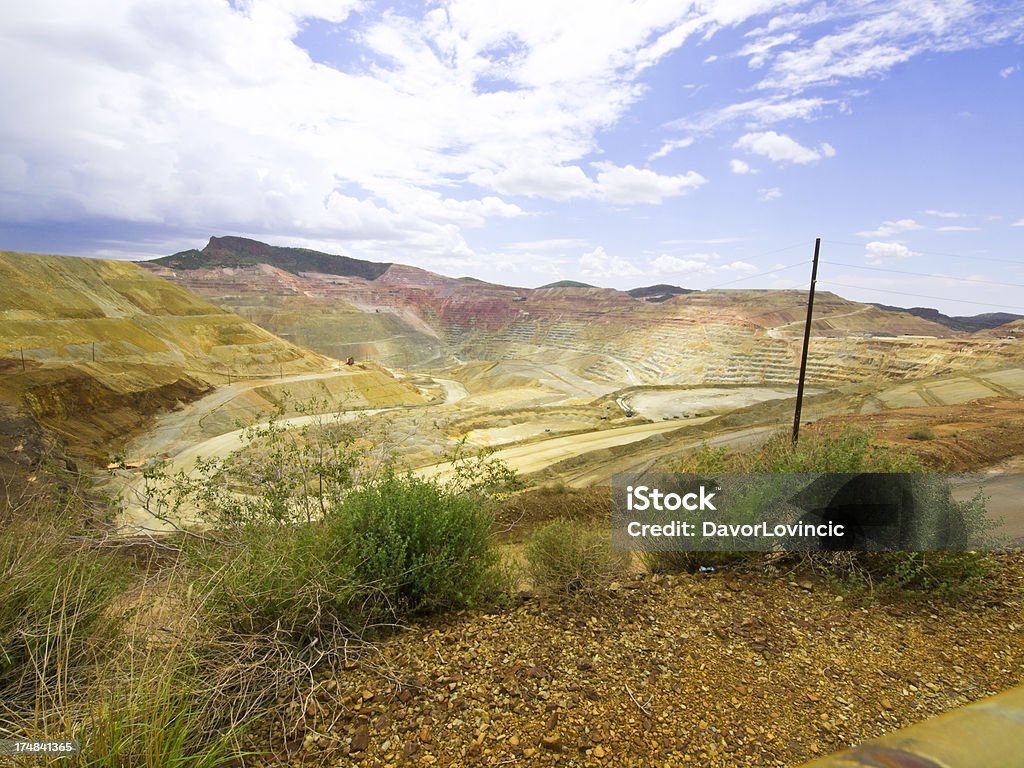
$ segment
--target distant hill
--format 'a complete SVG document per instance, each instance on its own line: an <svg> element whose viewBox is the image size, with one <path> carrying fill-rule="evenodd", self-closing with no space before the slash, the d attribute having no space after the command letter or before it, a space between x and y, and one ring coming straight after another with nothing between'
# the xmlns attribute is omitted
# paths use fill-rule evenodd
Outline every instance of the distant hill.
<svg viewBox="0 0 1024 768"><path fill-rule="evenodd" d="M650 302L657 303L664 302L675 296L688 294L696 291L668 284L658 284L650 286L634 288L627 292L630 296Z"/></svg>
<svg viewBox="0 0 1024 768"><path fill-rule="evenodd" d="M539 289L566 288L597 288L597 286L577 281L569 280L562 280L556 282L550 283L539 287Z"/></svg>
<svg viewBox="0 0 1024 768"><path fill-rule="evenodd" d="M948 316L935 309L921 307L905 308L875 303L874 306L889 311L905 312L924 319L941 324L954 330L966 332L974 332L998 327L1024 318L1024 316L1010 313L999 312L993 313L985 313L973 316Z"/></svg>
<svg viewBox="0 0 1024 768"><path fill-rule="evenodd" d="M390 268L392 263L378 263L302 248L272 246L261 242L241 237L227 236L223 237L211 237L208 244L201 250L191 249L149 262L179 270L191 270L221 267L243 267L265 263L294 274L308 272L358 277L374 281Z"/></svg>

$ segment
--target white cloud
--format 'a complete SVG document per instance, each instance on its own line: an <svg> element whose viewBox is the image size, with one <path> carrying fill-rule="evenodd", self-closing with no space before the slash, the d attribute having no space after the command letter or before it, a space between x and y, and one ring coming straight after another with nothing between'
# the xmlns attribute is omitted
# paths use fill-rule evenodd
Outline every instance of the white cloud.
<svg viewBox="0 0 1024 768"><path fill-rule="evenodd" d="M840 81L884 76L894 67L922 54L963 50L1013 39L1020 33L1020 18L1011 5L982 7L965 0L933 0L929 2L904 2L880 3L872 7L873 13L861 15L849 11L857 5L847 6L839 5L824 12L839 22L825 35L804 35L773 57L766 66L768 73L758 86L761 90L780 90L790 93L797 93L814 86L833 84ZM766 29L764 35L778 30ZM800 26L804 20L793 20Z"/></svg>
<svg viewBox="0 0 1024 768"><path fill-rule="evenodd" d="M774 162L804 164L816 162L824 157L831 157L835 155L835 150L831 145L824 143L816 150L805 147L786 134L780 134L774 131L767 131L744 134L733 146L743 149L751 153L767 157Z"/></svg>
<svg viewBox="0 0 1024 768"><path fill-rule="evenodd" d="M1005 79L1009 77L1022 69L1020 64L1014 64L1016 65L1009 66L999 70L999 76Z"/></svg>
<svg viewBox="0 0 1024 768"><path fill-rule="evenodd" d="M752 274L758 271L757 267L747 262L739 261L734 261L724 264L713 263L722 259L718 253L695 253L678 257L666 254L662 254L651 263L654 274L671 275L707 274L723 273Z"/></svg>
<svg viewBox="0 0 1024 768"><path fill-rule="evenodd" d="M819 97L794 98L784 97L761 97L737 103L721 108L703 111L695 115L671 121L665 127L691 131L697 133L705 133L735 122L745 122L748 128L762 127L775 123L792 120L811 120L820 114L824 108L837 102Z"/></svg>
<svg viewBox="0 0 1024 768"><path fill-rule="evenodd" d="M755 274L759 271L756 266L748 262L738 260L727 263L720 267L719 272L733 273L745 275Z"/></svg>
<svg viewBox="0 0 1024 768"><path fill-rule="evenodd" d="M736 159L732 159L729 163L732 173L742 175L756 173L758 172L750 166L744 161Z"/></svg>
<svg viewBox="0 0 1024 768"><path fill-rule="evenodd" d="M952 225L947 226L941 226L936 228L936 231L941 232L957 232L976 231L980 231L979 227Z"/></svg>
<svg viewBox="0 0 1024 768"><path fill-rule="evenodd" d="M265 239L314 242L369 258L467 262L478 257L466 241L465 230L544 211L538 201L601 200L621 205L654 204L697 188L708 181L694 169L660 174L642 167L650 134L638 136L624 120L644 117L636 107L662 85L644 73L690 41L698 60L742 54L761 67L756 99L743 84L738 104L711 82L699 82L673 103L686 104L700 88L715 109L679 116L667 140L651 157L660 159L702 135L734 124L751 151L779 162L810 163L835 154L830 145L801 146L788 123L833 116L854 93L806 95L807 87L879 75L909 56L993 44L1021 33L1019 15L1009 2L979 9L967 0L882 1L863 11L855 3L777 0L712 0L701 4L615 0L557 3L536 0L447 0L443 3L384 4L353 0L88 0L9 1L0 16L0 69L18 75L0 79L0 114L18 116L0 123L0 219L7 223L81 221L153 223L169 234L234 231ZM715 34L753 18L762 27L741 37ZM730 67L697 67L702 79ZM724 39L729 48L697 48ZM628 139L611 150L610 135Z"/></svg>
<svg viewBox="0 0 1024 768"><path fill-rule="evenodd" d="M469 180L478 186L491 188L505 194L561 200L595 195L594 183L578 165L564 166L535 164L511 166L496 172L488 170L478 171L469 176Z"/></svg>
<svg viewBox="0 0 1024 768"><path fill-rule="evenodd" d="M531 241L521 241L508 244L503 248L511 250L540 251L562 251L586 246L588 244L586 240L579 238L552 238L548 239Z"/></svg>
<svg viewBox="0 0 1024 768"><path fill-rule="evenodd" d="M642 275L643 271L627 260L617 256L609 256L603 247L599 246L592 251L581 256L578 265L583 275L594 278L611 278L636 277Z"/></svg>
<svg viewBox="0 0 1024 768"><path fill-rule="evenodd" d="M943 211L931 209L924 211L925 214L937 217L951 219L956 219L965 217L967 215L962 213L949 211Z"/></svg>
<svg viewBox="0 0 1024 768"><path fill-rule="evenodd" d="M758 199L762 201L767 202L779 199L782 195L782 190L778 187L771 187L767 188L758 189Z"/></svg>
<svg viewBox="0 0 1024 768"><path fill-rule="evenodd" d="M869 262L876 265L889 261L905 259L915 255L908 247L900 243L894 242L888 242L874 241L867 244L865 248L865 256Z"/></svg>
<svg viewBox="0 0 1024 768"><path fill-rule="evenodd" d="M598 172L593 180L578 166L519 166L497 172L481 171L470 176L470 180L478 185L495 189L505 194L561 200L577 198L594 198L620 204L659 203L665 198L681 195L704 184L707 180L693 170L681 175L662 175L647 169L639 169L632 165L620 166L607 162L596 162L591 164Z"/></svg>
<svg viewBox="0 0 1024 768"><path fill-rule="evenodd" d="M653 260L652 265L655 272L666 274L681 274L708 273L714 271L715 266L708 262L719 258L718 254L693 254L684 258L663 254Z"/></svg>
<svg viewBox="0 0 1024 768"><path fill-rule="evenodd" d="M1024 218L1012 223L1010 226L1017 227L1024 227Z"/></svg>
<svg viewBox="0 0 1024 768"><path fill-rule="evenodd" d="M639 169L631 165L619 167L607 162L592 163L597 170L597 192L599 196L612 202L629 204L636 203L660 203L663 198L681 195L706 183L707 179L694 171L690 171L682 175L669 176L661 175L647 169Z"/></svg>
<svg viewBox="0 0 1024 768"><path fill-rule="evenodd" d="M0 218L10 222L82 220L150 222L181 231L225 231L324 240L370 253L438 255L467 252L460 229L525 212L501 196L511 194L560 200L589 196L622 204L656 202L705 183L696 172L663 176L625 164L606 167L592 180L580 167L598 148L598 134L616 123L645 94L640 74L698 33L720 23L736 23L759 10L709 8L703 13L675 3L529 4L511 0L451 0L441 8L380 10L358 0L251 0L233 3L202 0L92 1L43 0L15 4L0 14L0 69L19 73L0 82L2 112L21 116L5 125L0 160ZM344 49L320 46L316 62L303 47L302 31L314 20L338 31ZM467 180L483 189L465 194Z"/></svg>
<svg viewBox="0 0 1024 768"><path fill-rule="evenodd" d="M858 235L865 238L881 238L890 237L896 234L908 231L918 230L923 227L912 219L901 219L893 221L886 221L875 230L858 232Z"/></svg>
<svg viewBox="0 0 1024 768"><path fill-rule="evenodd" d="M666 141L657 151L649 156L648 161L653 160L667 155L675 150L690 146L695 140L691 137L687 137L682 139Z"/></svg>
<svg viewBox="0 0 1024 768"><path fill-rule="evenodd" d="M748 44L738 51L736 55L749 57L748 66L752 69L757 69L763 67L767 61L769 52L776 47L790 43L796 40L799 36L794 32L789 32L776 36L763 36L756 41Z"/></svg>

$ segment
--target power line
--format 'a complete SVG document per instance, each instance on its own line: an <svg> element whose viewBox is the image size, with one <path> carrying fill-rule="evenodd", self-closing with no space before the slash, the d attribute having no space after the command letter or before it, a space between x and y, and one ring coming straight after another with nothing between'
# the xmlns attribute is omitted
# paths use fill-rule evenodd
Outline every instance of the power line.
<svg viewBox="0 0 1024 768"><path fill-rule="evenodd" d="M1024 261L995 258L996 257L973 256L943 252L913 249L907 249L916 254L936 255L967 260L989 261L993 262L1011 264L1017 266L1024 266ZM845 241L831 240L823 240L823 242L834 244L852 246L859 248L865 247L866 243L858 243Z"/></svg>
<svg viewBox="0 0 1024 768"><path fill-rule="evenodd" d="M952 302L1024 311L1024 307L1008 305L996 304L985 302L934 296L913 293L865 286L852 285L830 280L822 280L821 282L826 282L831 285L857 289L871 292L874 291L901 295L947 302Z"/></svg>
<svg viewBox="0 0 1024 768"><path fill-rule="evenodd" d="M924 273L887 268L867 266L840 262L830 261L829 265L843 266L856 269L891 273L941 279L950 279L958 281L964 281L1006 287L1013 287L1024 288L1024 284L1018 284L974 278L962 277L957 277L932 273Z"/></svg>
<svg viewBox="0 0 1024 768"><path fill-rule="evenodd" d="M799 261L795 264L788 264L785 266L781 266L776 269L770 269L766 271L747 275L742 278L738 278L713 286L701 290L709 291L713 291L717 288L721 288L725 286L730 286L734 283L740 283L745 280L753 280L756 278L763 278L764 275L783 271L787 269L792 269L796 266L802 266L807 263L807 258L802 261Z"/></svg>

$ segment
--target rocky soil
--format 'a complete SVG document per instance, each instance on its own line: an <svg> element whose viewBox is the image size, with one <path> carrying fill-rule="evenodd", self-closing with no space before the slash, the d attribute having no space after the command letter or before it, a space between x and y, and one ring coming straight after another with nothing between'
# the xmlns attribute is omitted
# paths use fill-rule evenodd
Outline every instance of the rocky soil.
<svg viewBox="0 0 1024 768"><path fill-rule="evenodd" d="M877 443L914 453L929 465L955 471L978 471L1024 453L1024 398L988 398L954 406L935 406L897 409L853 416L839 416L823 420L821 424L850 423L871 429Z"/></svg>
<svg viewBox="0 0 1024 768"><path fill-rule="evenodd" d="M1024 558L1005 556L986 594L957 604L916 602L858 604L819 582L788 574L717 573L674 576L639 576L615 585L596 599L554 602L528 598L500 612L467 614L410 628L379 644L375 652L320 680L279 714L290 738L258 745L264 765L459 766L463 765L698 766L794 766L1024 682Z"/></svg>

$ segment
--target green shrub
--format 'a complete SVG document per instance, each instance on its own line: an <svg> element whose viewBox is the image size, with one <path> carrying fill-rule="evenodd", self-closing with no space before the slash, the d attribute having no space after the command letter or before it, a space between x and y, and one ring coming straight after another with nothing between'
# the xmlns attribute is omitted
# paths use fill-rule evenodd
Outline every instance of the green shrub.
<svg viewBox="0 0 1024 768"><path fill-rule="evenodd" d="M500 580L500 559L492 539L493 516L481 494L456 492L433 481L388 472L380 481L353 491L328 516L329 539L339 544L364 596L364 604L371 618L398 619L478 605L495 589Z"/></svg>
<svg viewBox="0 0 1024 768"><path fill-rule="evenodd" d="M969 542L976 548L993 545L987 536L984 498L977 497L967 502L953 501L947 483L929 471L914 454L874 444L870 430L847 426L841 430L808 431L793 445L789 433L776 433L760 447L734 454L706 445L682 459L677 467L678 471L698 473L735 472L763 472L908 473L915 477L915 491L926 520L959 519L963 522L956 541L945 542L947 546L955 548ZM995 565L983 554L956 551L938 552L894 551L793 554L790 560L800 567L808 567L829 573L845 587L872 593L893 594L927 593L932 596L961 596L984 589L987 576ZM695 561L684 553L657 553L655 567L690 566ZM704 558L707 553L693 553Z"/></svg>
<svg viewBox="0 0 1024 768"><path fill-rule="evenodd" d="M535 589L542 594L557 594L592 593L604 587L625 570L626 557L612 551L608 533L576 521L563 519L550 522L535 531L525 545L526 569Z"/></svg>
<svg viewBox="0 0 1024 768"><path fill-rule="evenodd" d="M234 631L281 635L294 644L305 645L318 641L361 636L376 624L389 624L430 613L479 605L504 586L500 560L491 535L492 517L483 498L473 493L454 493L431 481L388 473L378 481L359 488L328 509L325 519L283 526L272 520L235 527L228 546L218 544L193 547L196 559L210 575L211 606Z"/></svg>
<svg viewBox="0 0 1024 768"><path fill-rule="evenodd" d="M932 440L936 438L934 431L930 428L926 426L922 426L915 429L908 434L907 438L912 440L923 441Z"/></svg>
<svg viewBox="0 0 1024 768"><path fill-rule="evenodd" d="M699 473L718 472L818 472L853 473L867 472L890 473L920 472L926 469L917 457L905 451L896 451L872 443L872 434L869 430L848 426L840 430L805 432L795 445L788 432L775 433L761 446L734 453L704 444L696 451L682 458L677 467L678 471Z"/></svg>
<svg viewBox="0 0 1024 768"><path fill-rule="evenodd" d="M992 559L982 554L970 552L879 552L858 558L859 578L863 581L859 586L870 592L877 592L882 595L903 594L918 594L942 598L959 598L975 592L983 591L995 566ZM846 582L857 584L858 573L856 569L847 575Z"/></svg>

